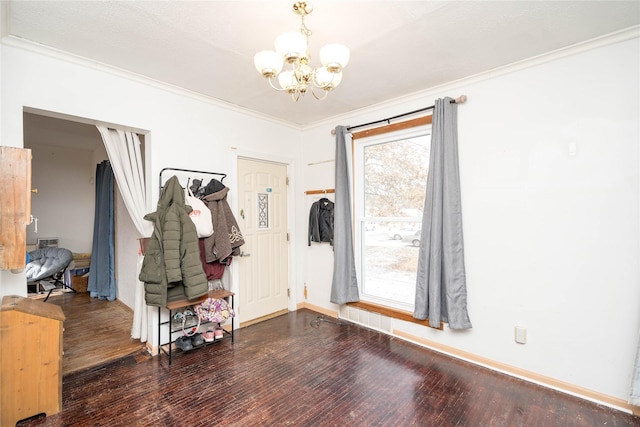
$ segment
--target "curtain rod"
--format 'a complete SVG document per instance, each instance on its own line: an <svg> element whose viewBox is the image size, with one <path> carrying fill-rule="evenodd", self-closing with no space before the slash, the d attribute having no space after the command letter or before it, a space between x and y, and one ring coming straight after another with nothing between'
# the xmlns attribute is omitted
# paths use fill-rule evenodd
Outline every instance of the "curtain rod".
<svg viewBox="0 0 640 427"><path fill-rule="evenodd" d="M431 106L427 107L416 110L398 115L383 119L363 124L356 125L346 127L347 131L350 131L354 129L373 125L386 122L390 125L389 121L399 118L415 114L426 111L432 110L435 108L435 104ZM460 104L465 103L467 99L467 95L462 95L457 98L451 100L450 103L455 103ZM332 129L331 133L335 135L335 129Z"/></svg>

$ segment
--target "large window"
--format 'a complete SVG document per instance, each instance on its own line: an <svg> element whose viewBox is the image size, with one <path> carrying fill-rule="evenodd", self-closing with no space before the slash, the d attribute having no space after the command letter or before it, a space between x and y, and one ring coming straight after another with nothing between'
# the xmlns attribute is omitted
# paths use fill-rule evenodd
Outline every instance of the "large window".
<svg viewBox="0 0 640 427"><path fill-rule="evenodd" d="M356 225L356 260L359 272L361 299L391 307L412 311L414 302L418 254L429 161L430 139L430 125L391 134L354 140L354 174Z"/></svg>

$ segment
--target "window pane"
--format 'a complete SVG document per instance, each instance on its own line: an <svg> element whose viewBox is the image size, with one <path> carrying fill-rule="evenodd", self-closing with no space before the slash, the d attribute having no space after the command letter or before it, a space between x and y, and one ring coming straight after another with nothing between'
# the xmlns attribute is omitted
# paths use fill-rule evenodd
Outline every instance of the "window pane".
<svg viewBox="0 0 640 427"><path fill-rule="evenodd" d="M364 185L364 214L368 217L415 217L420 216L423 208L428 169L429 149L429 138L425 136L366 146L364 150L363 161Z"/></svg>
<svg viewBox="0 0 640 427"><path fill-rule="evenodd" d="M420 239L420 227L418 222L406 222L402 224L402 229L394 227L394 234L390 235L388 227L379 226L374 230L363 233L363 294L369 296L388 300L412 306L414 302L417 265Z"/></svg>
<svg viewBox="0 0 640 427"><path fill-rule="evenodd" d="M270 226L269 221L269 193L258 193L257 197L258 196L257 200L258 204L257 208L258 218L258 224L257 229L269 229Z"/></svg>
<svg viewBox="0 0 640 427"><path fill-rule="evenodd" d="M361 165L358 188L363 196L359 199L362 203L358 210L361 214L361 235L360 249L362 293L363 298L389 305L409 309L413 306L415 298L415 287L422 218L428 171L430 140L430 134L395 140L390 138L384 142L363 144L360 161Z"/></svg>

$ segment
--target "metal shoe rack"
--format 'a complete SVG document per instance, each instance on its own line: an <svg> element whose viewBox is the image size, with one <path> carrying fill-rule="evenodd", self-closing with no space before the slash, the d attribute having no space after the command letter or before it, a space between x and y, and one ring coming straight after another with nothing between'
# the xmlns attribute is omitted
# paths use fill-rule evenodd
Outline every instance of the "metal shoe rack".
<svg viewBox="0 0 640 427"><path fill-rule="evenodd" d="M225 289L209 291L207 294L195 299L190 300L184 299L171 301L167 303L166 308L169 312L169 320L165 321L161 321L161 313L162 307L158 307L158 342L159 354L162 350L169 358L169 364L172 364L172 358L174 342L172 338L173 334L176 330L172 330L171 324L171 320L175 312L186 307L200 303L209 297L219 299L231 298L231 307L234 307L234 293ZM162 192L163 180L163 173L167 171L172 171L190 175L212 175L220 177L219 181L222 182L227 175L223 173L203 171L168 167L161 170L159 176L159 180L160 192ZM163 327L167 327L169 332L169 342L162 343L161 338L161 332ZM231 316L231 332L223 328L223 334L230 335L233 344L234 341L234 318ZM222 340L216 340L213 342L206 342L200 347L206 347L206 346ZM219 323L218 326L223 327ZM207 324L209 322L200 324Z"/></svg>
<svg viewBox="0 0 640 427"><path fill-rule="evenodd" d="M171 324L171 320L175 312L186 307L197 304L209 298L220 299L231 298L231 307L234 307L234 293L230 291L222 289L209 291L207 294L195 299L190 300L184 299L177 300L167 303L166 308L169 312L169 319L165 321L161 321L161 313L162 307L158 307L158 334L159 352L162 351L169 357L169 366L172 362L172 358L174 342L171 335L179 330L172 330ZM234 342L234 317L231 317L231 331L223 328L223 333L230 336L232 343ZM161 332L163 327L167 327L169 331L169 341L164 343L161 340ZM199 349L223 340L217 340L213 342L205 342ZM209 322L200 324L202 325L206 324ZM219 323L218 326L223 327Z"/></svg>

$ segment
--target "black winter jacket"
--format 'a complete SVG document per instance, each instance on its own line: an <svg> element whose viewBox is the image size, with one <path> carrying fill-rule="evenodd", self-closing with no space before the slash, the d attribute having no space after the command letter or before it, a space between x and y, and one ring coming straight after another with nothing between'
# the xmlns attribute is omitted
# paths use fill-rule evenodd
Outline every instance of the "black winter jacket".
<svg viewBox="0 0 640 427"><path fill-rule="evenodd" d="M325 197L312 204L309 216L309 222L308 245L310 246L312 242L328 242L333 246L334 228L334 203Z"/></svg>

